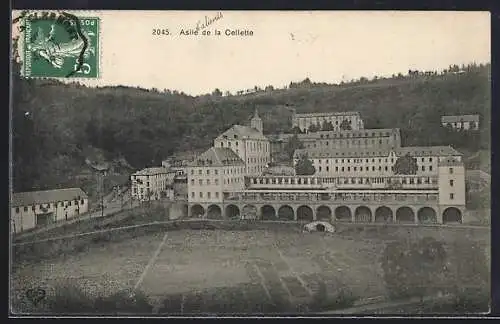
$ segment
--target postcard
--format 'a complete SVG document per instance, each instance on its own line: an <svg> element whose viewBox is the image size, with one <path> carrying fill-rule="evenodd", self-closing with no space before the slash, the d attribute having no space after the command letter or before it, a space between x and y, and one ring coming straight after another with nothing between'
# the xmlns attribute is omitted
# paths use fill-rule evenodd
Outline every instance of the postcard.
<svg viewBox="0 0 500 324"><path fill-rule="evenodd" d="M12 52L10 186L10 317L113 316L169 317L398 316L486 314L490 311L491 95L490 13L486 12L338 11L215 11L21 10L12 12Z"/></svg>

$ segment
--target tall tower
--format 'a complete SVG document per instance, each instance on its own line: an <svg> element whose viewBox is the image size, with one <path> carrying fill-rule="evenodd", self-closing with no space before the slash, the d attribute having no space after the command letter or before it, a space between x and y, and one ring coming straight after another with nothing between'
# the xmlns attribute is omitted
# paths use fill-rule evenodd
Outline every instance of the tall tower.
<svg viewBox="0 0 500 324"><path fill-rule="evenodd" d="M257 109L255 109L255 112L253 117L251 120L251 127L256 129L261 133L263 133L263 123L261 118L259 117Z"/></svg>

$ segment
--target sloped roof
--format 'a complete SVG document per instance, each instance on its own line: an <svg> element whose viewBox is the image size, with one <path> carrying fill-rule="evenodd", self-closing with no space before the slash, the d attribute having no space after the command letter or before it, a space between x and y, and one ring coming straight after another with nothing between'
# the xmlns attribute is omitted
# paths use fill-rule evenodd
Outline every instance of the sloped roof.
<svg viewBox="0 0 500 324"><path fill-rule="evenodd" d="M246 139L263 140L267 140L267 137L266 137L256 129L248 126L237 125L233 125L232 127L217 137L217 139L224 139L224 138L237 140Z"/></svg>
<svg viewBox="0 0 500 324"><path fill-rule="evenodd" d="M13 207L25 206L37 204L41 204L57 202L62 201L68 201L78 199L86 199L87 195L82 189L78 188L65 188L63 189L59 189L40 191L23 192L17 193L13 193L11 203Z"/></svg>
<svg viewBox="0 0 500 324"><path fill-rule="evenodd" d="M169 173L174 172L164 167L152 167L150 168L146 168L141 170L134 173L132 174L135 175L143 175L141 176L148 175L153 175Z"/></svg>
<svg viewBox="0 0 500 324"><path fill-rule="evenodd" d="M397 128L392 129L367 129L359 130L327 131L323 131L313 132L305 134L298 134L298 139L317 139L321 138L326 139L351 138L368 137L372 137L391 136L395 132L399 133L401 129Z"/></svg>
<svg viewBox="0 0 500 324"><path fill-rule="evenodd" d="M325 112L305 113L296 113L294 117L300 118L309 117L314 117L333 116L349 116L360 115L359 112L351 111L347 111L345 112Z"/></svg>
<svg viewBox="0 0 500 324"><path fill-rule="evenodd" d="M194 162L190 163L190 167L198 167L202 166L209 167L218 167L229 166L244 165L244 161L232 150L228 148L222 147L212 147L206 151L196 158Z"/></svg>
<svg viewBox="0 0 500 324"><path fill-rule="evenodd" d="M447 122L445 123L452 122L458 122L462 121L467 122L473 121L475 122L479 122L479 115L475 114L473 115L456 115L442 116L441 119L442 122Z"/></svg>
<svg viewBox="0 0 500 324"><path fill-rule="evenodd" d="M407 154L420 157L427 156L460 156L463 154L449 146L442 146L420 147L413 146L415 147L403 147L391 149L389 148L346 148L326 150L324 149L311 148L299 149L294 152L294 157L296 158L306 153L311 158L326 158L333 157L340 158L347 157L345 158L372 157L385 157L389 156L390 152L394 152L398 156L403 156Z"/></svg>

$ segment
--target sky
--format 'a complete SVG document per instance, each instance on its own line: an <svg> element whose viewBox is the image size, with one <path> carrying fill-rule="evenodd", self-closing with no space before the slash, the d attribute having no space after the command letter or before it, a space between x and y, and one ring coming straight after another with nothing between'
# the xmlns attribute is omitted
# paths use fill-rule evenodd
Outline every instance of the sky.
<svg viewBox="0 0 500 324"><path fill-rule="evenodd" d="M216 88L234 93L239 90L270 85L278 88L308 78L314 82L336 83L362 77L387 76L400 72L405 74L410 70L441 70L452 64L483 63L490 62L490 12L461 12L343 11L288 12L284 11L220 11L103 11L83 12L73 11L78 17L98 16L100 20L100 77L95 80L77 81L92 86L117 85L176 90L192 95L210 93ZM203 23L206 17L211 18L220 17L204 29L213 33L207 36L180 35L181 29L195 28L198 22ZM254 36L224 36L226 29L252 30ZM154 29L169 29L169 35L152 35ZM214 35L216 29L222 33L219 37Z"/></svg>

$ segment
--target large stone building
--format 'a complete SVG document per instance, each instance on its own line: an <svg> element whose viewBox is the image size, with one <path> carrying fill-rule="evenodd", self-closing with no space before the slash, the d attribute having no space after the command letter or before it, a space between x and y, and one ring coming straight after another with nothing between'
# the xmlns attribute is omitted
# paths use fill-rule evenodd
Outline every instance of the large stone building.
<svg viewBox="0 0 500 324"><path fill-rule="evenodd" d="M325 131L313 132L305 134L297 134L297 138L303 145L305 149L329 150L352 148L358 148L362 149L367 148L376 148L389 149L401 147L401 137L399 128L392 129L371 129L344 131ZM273 134L268 136L271 146L271 156L273 162L284 152L285 148L293 134Z"/></svg>
<svg viewBox="0 0 500 324"><path fill-rule="evenodd" d="M190 206L195 203L212 203L210 202L223 203L223 192L239 191L244 189L244 177L246 173L245 163L234 151L227 147L212 147L203 153L193 162L188 166L187 173L188 199ZM203 214L198 210L189 208L189 212L195 215Z"/></svg>
<svg viewBox="0 0 500 324"><path fill-rule="evenodd" d="M174 178L176 175L176 171L168 169L164 167L151 167L136 172L131 175L131 188L132 198L141 201L159 200L163 198L173 199L173 186Z"/></svg>
<svg viewBox="0 0 500 324"><path fill-rule="evenodd" d="M292 117L292 127L297 127L303 132L308 132L311 125L315 125L321 127L325 122L330 123L334 131L342 130L341 126L343 122L347 124L349 129L354 130L359 130L364 129L364 124L359 112L326 112L324 113L299 113L301 114L294 113Z"/></svg>
<svg viewBox="0 0 500 324"><path fill-rule="evenodd" d="M235 125L216 138L214 142L214 147L219 148L228 148L234 151L245 163L245 173L248 175L258 175L262 173L270 161L270 150L271 152L269 139L263 135L263 123L256 110L255 114L251 121L251 126Z"/></svg>
<svg viewBox="0 0 500 324"><path fill-rule="evenodd" d="M436 175L438 171L438 162L443 160L448 157L452 157L461 162L462 158L462 154L449 146L435 146L431 147L400 147L392 149L384 148L373 149L369 148L350 148L327 150L314 148L299 149L294 152L294 165L305 154L312 162L316 170L315 175L323 177L337 177L341 176L352 177L359 177L390 176L394 175L394 168L397 158L408 154L416 159L417 165L417 175L427 176Z"/></svg>
<svg viewBox="0 0 500 324"><path fill-rule="evenodd" d="M71 219L87 212L88 210L88 198L86 193L79 188L67 188L65 189L60 189L40 191L13 193L11 201L11 221L12 231L17 233L59 221Z"/></svg>
<svg viewBox="0 0 500 324"><path fill-rule="evenodd" d="M347 131L333 131L299 134L305 148L294 151L295 164L304 153L313 161L317 173L309 176L295 175L290 172L270 172L264 166L270 155L269 143L262 134L262 124L256 113L252 123L253 127L235 126L216 139L215 146L202 154L188 170L188 213L190 217L213 218L247 218L309 221L323 219L333 222L353 222L368 223L372 222L427 223L440 223L461 222L465 208L465 173L461 153L448 146L438 147L401 147L399 129L364 130L362 121L354 118L351 122L360 128ZM400 175L393 170L398 158L407 155L415 159L417 164L416 174ZM289 140L284 135L268 136L273 143ZM261 155L260 165L255 165L251 153ZM247 151L251 147L258 147L264 145L261 151ZM278 151L284 149L274 147Z"/></svg>
<svg viewBox="0 0 500 324"><path fill-rule="evenodd" d="M475 114L476 115L459 115L441 116L441 123L443 127L451 127L458 130L460 129L467 130L478 130L480 125L479 124L480 119L479 115Z"/></svg>

